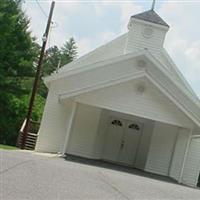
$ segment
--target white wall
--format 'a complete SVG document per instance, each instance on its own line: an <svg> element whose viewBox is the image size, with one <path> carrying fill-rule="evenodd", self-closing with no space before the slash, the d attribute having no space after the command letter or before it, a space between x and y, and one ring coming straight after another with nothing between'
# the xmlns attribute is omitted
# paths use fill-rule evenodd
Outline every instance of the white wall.
<svg viewBox="0 0 200 200"><path fill-rule="evenodd" d="M70 114L72 106L72 101L65 101L67 102L61 104L58 100L58 95L53 91L55 90L50 90L46 102L43 115L39 132L39 134L36 145L36 151L45 152L50 152L55 153L62 152L62 150L64 143L64 138L65 138L68 119L70 118Z"/></svg>
<svg viewBox="0 0 200 200"><path fill-rule="evenodd" d="M69 144L67 148L67 153L70 154L81 156L89 158L96 158L95 153L95 144L97 133L100 118L101 114L101 109L81 104L78 104L78 105L74 122L71 133L70 132Z"/></svg>
<svg viewBox="0 0 200 200"><path fill-rule="evenodd" d="M95 149L94 153L97 159L101 159L102 158L102 154L104 146L106 136L107 132L106 133L107 129L110 115L110 111L106 110L103 109L101 115L99 124L98 129L98 130L95 142Z"/></svg>
<svg viewBox="0 0 200 200"><path fill-rule="evenodd" d="M151 136L153 131L154 123L153 121L138 117L129 115L122 113L111 111L106 110L102 110L102 111L99 124L98 131L95 144L95 149L94 154L96 159L101 159L106 137L109 118L112 116L118 117L118 118L132 121L139 122L143 124L143 129L142 131L138 149L135 162L135 167L140 169L144 169L147 157L150 144L151 140Z"/></svg>
<svg viewBox="0 0 200 200"><path fill-rule="evenodd" d="M186 147L189 139L190 133L189 135L190 131L191 130L179 128L176 142L173 155L172 163L170 169L170 177L174 178L175 180L179 181L180 176L182 167L183 166L184 156L186 151Z"/></svg>
<svg viewBox="0 0 200 200"><path fill-rule="evenodd" d="M149 119L153 119L153 120L185 127L191 126L191 121L161 92L157 89L154 85L144 78L132 81L101 89L95 91L80 95L76 97L76 101L87 104L124 113L142 117ZM142 85L140 84L144 85L145 89L144 93L139 93L137 90L138 85Z"/></svg>
<svg viewBox="0 0 200 200"><path fill-rule="evenodd" d="M200 138L192 138L190 143L189 150L187 154L187 156L183 172L182 180L182 184L183 183L187 185L195 187L197 184L198 179L200 171Z"/></svg>
<svg viewBox="0 0 200 200"><path fill-rule="evenodd" d="M135 163L135 167L140 169L144 169L145 167L148 154L151 141L151 139L154 127L154 122L150 120L146 120L143 127L143 130L139 145L139 146Z"/></svg>
<svg viewBox="0 0 200 200"><path fill-rule="evenodd" d="M158 28L158 26L150 26L141 22L135 22L137 21L133 19L132 22L132 26L128 32L127 43L126 50L125 48L126 53L135 51L136 50L140 50L146 48L150 49L151 50L161 50L161 49L163 46L164 41L166 33L166 30L162 29L163 28ZM145 37L144 36L143 32L146 27L150 27L153 29L153 33L152 37L149 38Z"/></svg>
<svg viewBox="0 0 200 200"><path fill-rule="evenodd" d="M146 171L163 175L168 175L173 153L176 138L178 130L178 128L170 125L157 122L156 121L154 128L150 146L147 160L145 168L145 172Z"/></svg>

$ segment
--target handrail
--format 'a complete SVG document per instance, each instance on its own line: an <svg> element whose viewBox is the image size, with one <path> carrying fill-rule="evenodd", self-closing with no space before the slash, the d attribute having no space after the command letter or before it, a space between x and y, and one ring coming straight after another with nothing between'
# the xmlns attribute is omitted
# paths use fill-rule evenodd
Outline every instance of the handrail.
<svg viewBox="0 0 200 200"><path fill-rule="evenodd" d="M39 128L40 123L36 121L30 120L30 125L29 129L25 143L25 149L32 150L36 149L35 148L36 143L38 135L37 133ZM20 129L20 131L17 141L17 146L19 146L20 148L21 144L23 135L24 126L25 128L26 119L25 119Z"/></svg>

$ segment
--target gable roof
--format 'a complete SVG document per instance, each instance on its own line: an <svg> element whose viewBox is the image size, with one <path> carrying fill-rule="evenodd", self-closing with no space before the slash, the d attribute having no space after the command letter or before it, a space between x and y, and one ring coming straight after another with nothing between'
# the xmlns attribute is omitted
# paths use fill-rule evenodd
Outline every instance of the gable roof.
<svg viewBox="0 0 200 200"><path fill-rule="evenodd" d="M189 84L180 71L168 54L166 50L163 48L159 55L154 53L155 52L149 51L148 52L153 55L154 59L156 60L162 65L163 69L165 72L173 81L174 82L179 85L179 86L184 92L185 93L193 99L193 101L197 102L197 103L200 107L200 102L198 97Z"/></svg>
<svg viewBox="0 0 200 200"><path fill-rule="evenodd" d="M151 53L146 50L144 50L137 53L126 54L112 59L109 61L104 61L94 64L96 65L91 65L93 68L83 70L76 73L76 71L72 72L71 71L72 75L68 74L69 76L73 75L74 76L78 75L79 79L82 72L89 70L95 72L96 69L103 66L106 72L107 66L114 63L124 62L128 59L135 59L143 57L147 59L148 67L143 70L139 73L134 75L135 74L128 74L120 78L109 80L104 80L97 84L90 85L86 87L81 86L77 89L73 91L69 91L59 95L60 100L75 96L81 94L96 90L96 89L105 88L109 86L117 84L119 82L123 82L139 77L145 76L157 86L161 91L165 93L168 98L180 109L195 123L200 127L200 107L199 100L191 98L190 94L186 93L184 89L180 87L180 86L166 70L162 63L159 62ZM123 65L123 63L120 64Z"/></svg>
<svg viewBox="0 0 200 200"><path fill-rule="evenodd" d="M100 67L120 61L120 59L127 59L135 56L141 55L146 53L136 48L134 50L132 53L127 54L123 53L126 46L127 38L127 33L126 33L106 44L101 46L95 50L76 60L66 65L59 69L58 73L55 73L48 77L44 78L47 87L49 83L61 79L78 74L81 76L81 73L87 71L91 71L96 68ZM148 49L148 53L152 55L158 64L163 68L164 74L168 76L173 82L175 84L181 89L183 93L189 97L190 101L193 102L200 107L200 102L198 97L193 91L187 82L169 56L164 48L163 48L155 52ZM161 19L154 11L146 11L151 13L153 12ZM134 17L140 15L140 14L133 16ZM142 15L147 12L142 13Z"/></svg>
<svg viewBox="0 0 200 200"><path fill-rule="evenodd" d="M101 63L108 62L110 63L110 61L117 60L117 56L119 58L126 55L129 57L132 54L133 54L137 55L139 51L136 51L132 53L127 54L124 54L124 48L126 44L127 33L123 35L118 37L105 45L101 46L93 51L70 63L64 66L59 69L58 73L54 73L44 78L45 83L48 88L48 83L50 82L73 74L83 72L81 71L91 70L97 66L101 65ZM161 56L155 55L150 49L149 51L165 68L166 73L173 77L174 81L178 83L180 87L194 99L195 99L198 103L199 99L193 90L183 76L176 65L174 63L164 48L163 48L161 52L160 53Z"/></svg>
<svg viewBox="0 0 200 200"><path fill-rule="evenodd" d="M53 73L49 76L44 78L45 81L47 85L47 83L57 79L61 78L70 74L75 71L79 72L80 71L85 70L89 67L86 67L92 64L94 66L99 63L108 60L124 55L124 49L126 45L127 35L127 33L126 33L122 35L104 45L101 46L89 53L60 68L57 73ZM172 74L171 75L174 79L185 91L185 92L190 94L193 99L196 99L196 101L199 101L199 99L193 90L183 76L168 54L166 50L163 48L160 52L160 56L156 55L152 52L152 53L163 65L167 69L166 73ZM137 55L137 48L135 52ZM92 66L91 69L93 68Z"/></svg>
<svg viewBox="0 0 200 200"><path fill-rule="evenodd" d="M145 77L136 78L104 88L99 89L79 95L74 97L75 101L93 106L100 107L110 110L114 110L120 112L126 113L154 120L179 126L187 128L193 126L193 122L170 100L166 96L163 92L158 89L148 78L144 76ZM144 94L142 91L141 93L136 89L140 84L144 84Z"/></svg>
<svg viewBox="0 0 200 200"><path fill-rule="evenodd" d="M134 18L149 22L161 25L168 27L169 27L169 25L153 10L148 10L150 11L147 11L131 16L131 18Z"/></svg>
<svg viewBox="0 0 200 200"><path fill-rule="evenodd" d="M121 35L107 43L103 45L77 59L61 67L58 71L58 73L64 73L69 70L72 69L83 67L90 64L99 62L105 60L125 54L124 53L124 49L127 38L127 33Z"/></svg>

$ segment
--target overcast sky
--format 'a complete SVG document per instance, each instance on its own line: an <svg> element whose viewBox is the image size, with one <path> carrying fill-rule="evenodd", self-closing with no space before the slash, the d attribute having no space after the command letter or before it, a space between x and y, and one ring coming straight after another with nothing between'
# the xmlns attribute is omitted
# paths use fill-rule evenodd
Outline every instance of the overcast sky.
<svg viewBox="0 0 200 200"><path fill-rule="evenodd" d="M127 26L130 16L148 9L151 7L152 0L128 1L125 0L121 1L116 0L112 1L107 0L103 1L83 1L56 0L56 4L53 18L54 26L51 30L50 35L50 39L48 43L48 47L55 45L61 46L63 43L71 37L74 37L78 46L79 56L80 56L109 41L126 32L127 30ZM159 1L157 0L155 10L170 26L170 28L165 41L165 46L172 58L200 98L200 0L181 0ZM51 1L47 0L38 0L40 5L44 11L43 13L36 0L25 0L23 7L31 21L31 28L33 35L37 37L40 43L46 25L47 17L44 15L48 15Z"/></svg>

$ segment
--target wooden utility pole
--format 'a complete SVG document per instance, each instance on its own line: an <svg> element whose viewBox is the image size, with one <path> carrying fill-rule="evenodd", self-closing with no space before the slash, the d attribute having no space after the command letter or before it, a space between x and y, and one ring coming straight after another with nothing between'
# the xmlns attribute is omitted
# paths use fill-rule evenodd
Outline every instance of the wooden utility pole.
<svg viewBox="0 0 200 200"><path fill-rule="evenodd" d="M30 99L29 106L26 119L25 126L24 125L22 140L21 145L21 149L24 149L25 147L26 140L29 129L30 122L33 108L35 96L37 92L39 82L40 78L41 71L43 59L45 52L45 50L49 33L49 31L51 24L52 20L53 12L55 5L55 1L52 1L49 15L45 32L43 36L43 42L41 50L39 59L36 73L34 82Z"/></svg>

